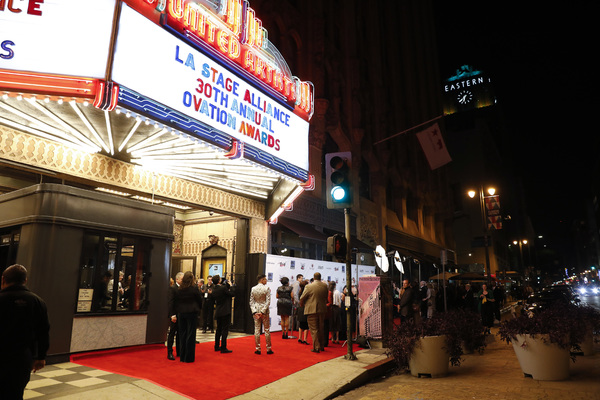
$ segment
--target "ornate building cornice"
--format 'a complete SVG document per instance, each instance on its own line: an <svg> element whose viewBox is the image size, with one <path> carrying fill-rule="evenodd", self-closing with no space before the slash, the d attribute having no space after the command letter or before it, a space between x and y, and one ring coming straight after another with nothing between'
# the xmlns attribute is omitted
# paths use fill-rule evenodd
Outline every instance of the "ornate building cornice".
<svg viewBox="0 0 600 400"><path fill-rule="evenodd" d="M150 194L203 207L215 209L245 217L265 219L265 203L233 194L224 191L166 175L151 172L140 167L100 154L90 154L58 144L54 142L20 132L0 125L0 158L17 163L55 172L62 175L75 177L93 184L115 186L123 189Z"/></svg>

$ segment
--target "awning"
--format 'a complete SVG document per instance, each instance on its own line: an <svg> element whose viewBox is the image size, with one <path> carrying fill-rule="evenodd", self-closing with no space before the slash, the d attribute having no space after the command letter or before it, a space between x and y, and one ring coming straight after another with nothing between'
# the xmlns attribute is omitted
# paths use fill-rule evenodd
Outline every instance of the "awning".
<svg viewBox="0 0 600 400"><path fill-rule="evenodd" d="M478 281L485 281L489 280L496 281L496 278L490 276L488 277L481 273L473 272L464 272L466 273L459 274L454 277L453 276L453 280L457 280Z"/></svg>
<svg viewBox="0 0 600 400"><path fill-rule="evenodd" d="M311 225L300 221L294 220L289 219L279 218L278 223L288 229L302 238L310 239L325 242L327 241L327 235L317 230Z"/></svg>
<svg viewBox="0 0 600 400"><path fill-rule="evenodd" d="M397 250L400 254L438 265L441 261L441 251L446 249L447 255L447 264L456 264L456 255L454 251L443 247L437 244L415 236L410 235L404 232L399 231L388 226L386 229L387 242L385 247L387 251Z"/></svg>
<svg viewBox="0 0 600 400"><path fill-rule="evenodd" d="M441 273L438 274L433 276L429 277L429 280L440 280L445 278L447 280L452 279L457 275L459 274L455 273L446 272L445 274Z"/></svg>

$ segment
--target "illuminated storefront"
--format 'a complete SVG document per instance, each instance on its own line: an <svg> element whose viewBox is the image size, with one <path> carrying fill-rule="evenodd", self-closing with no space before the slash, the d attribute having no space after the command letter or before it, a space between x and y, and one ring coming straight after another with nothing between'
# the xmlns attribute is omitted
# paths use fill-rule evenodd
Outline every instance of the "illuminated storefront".
<svg viewBox="0 0 600 400"><path fill-rule="evenodd" d="M32 203L54 204L56 208L31 208L31 219L24 213L0 217L0 232L11 246L4 259L28 265L33 277L63 277L52 289L32 278L31 289L50 299L50 308L65 310L67 317L54 314L53 326L66 325L53 333L73 339L55 340L50 353L60 354L91 349L89 343L76 343L82 332L96 330L99 324L116 326L123 323L123 314L131 325L129 341L103 341L101 348L163 340L166 290L172 245L178 241L173 207L205 209L240 219L248 233L237 245L246 252L266 252L268 223L312 185L308 168L308 131L314 103L313 85L294 77L246 0L197 1L171 0L69 0L41 1L0 2L0 165L102 189L110 194L44 183L0 196L1 209ZM49 257L50 265L41 258L24 253L42 248L43 234L50 234L45 251L62 253L69 262L61 263L60 257ZM97 301L99 286L107 269L113 274L107 285L111 292L104 302ZM243 257L236 257L237 270L228 272L244 275ZM130 297L119 298L116 293L124 287L132 289ZM87 213L72 213L72 209L86 209ZM61 295L51 299L53 290L61 291Z"/></svg>

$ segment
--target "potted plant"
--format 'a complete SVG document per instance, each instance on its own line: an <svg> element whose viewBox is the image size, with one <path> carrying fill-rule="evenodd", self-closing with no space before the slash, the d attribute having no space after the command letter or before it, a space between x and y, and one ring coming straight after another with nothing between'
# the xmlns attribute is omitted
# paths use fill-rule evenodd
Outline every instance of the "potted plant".
<svg viewBox="0 0 600 400"><path fill-rule="evenodd" d="M449 312L453 319L460 322L456 327L457 334L461 340L464 353L470 353L477 352L482 353L487 345L486 340L486 333L487 328L483 326L481 316L480 314L470 310L464 309L459 309Z"/></svg>
<svg viewBox="0 0 600 400"><path fill-rule="evenodd" d="M586 356L593 354L593 345L595 336L600 335L600 311L593 307L588 305L580 305L575 308L573 317L582 323L582 327L584 330L583 338L579 349L575 348L570 350L574 353Z"/></svg>
<svg viewBox="0 0 600 400"><path fill-rule="evenodd" d="M417 322L413 319L404 322L395 328L391 336L386 342L387 354L393 357L399 369L409 369L413 376L420 376L441 377L448 373L449 364L459 366L462 360L463 350L463 344L469 343L464 347L481 350L485 345L484 328L479 321L477 325L473 316L462 310L455 310L436 314L431 318Z"/></svg>
<svg viewBox="0 0 600 400"><path fill-rule="evenodd" d="M578 306L567 304L556 303L551 307L545 308L540 311L527 314L502 322L498 333L503 340L512 345L524 374L538 380L563 380L569 377L570 356L574 361L575 356L570 353L571 348L579 349L585 335L585 321L578 317Z"/></svg>

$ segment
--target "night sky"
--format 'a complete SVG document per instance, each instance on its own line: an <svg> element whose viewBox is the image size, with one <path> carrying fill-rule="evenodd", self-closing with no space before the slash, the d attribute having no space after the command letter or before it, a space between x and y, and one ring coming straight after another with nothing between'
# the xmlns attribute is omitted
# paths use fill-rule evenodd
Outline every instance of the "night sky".
<svg viewBox="0 0 600 400"><path fill-rule="evenodd" d="M589 192L592 182L592 173L596 166L600 147L598 138L600 130L596 116L600 107L597 58L600 47L600 32L599 28L600 4L592 1L556 2L459 2L435 1L442 79L449 76L461 65L468 64L483 71L492 78L496 95L510 126L511 153L504 156L512 159L525 184L529 211L538 235L566 227L572 219L584 216L583 199Z"/></svg>

